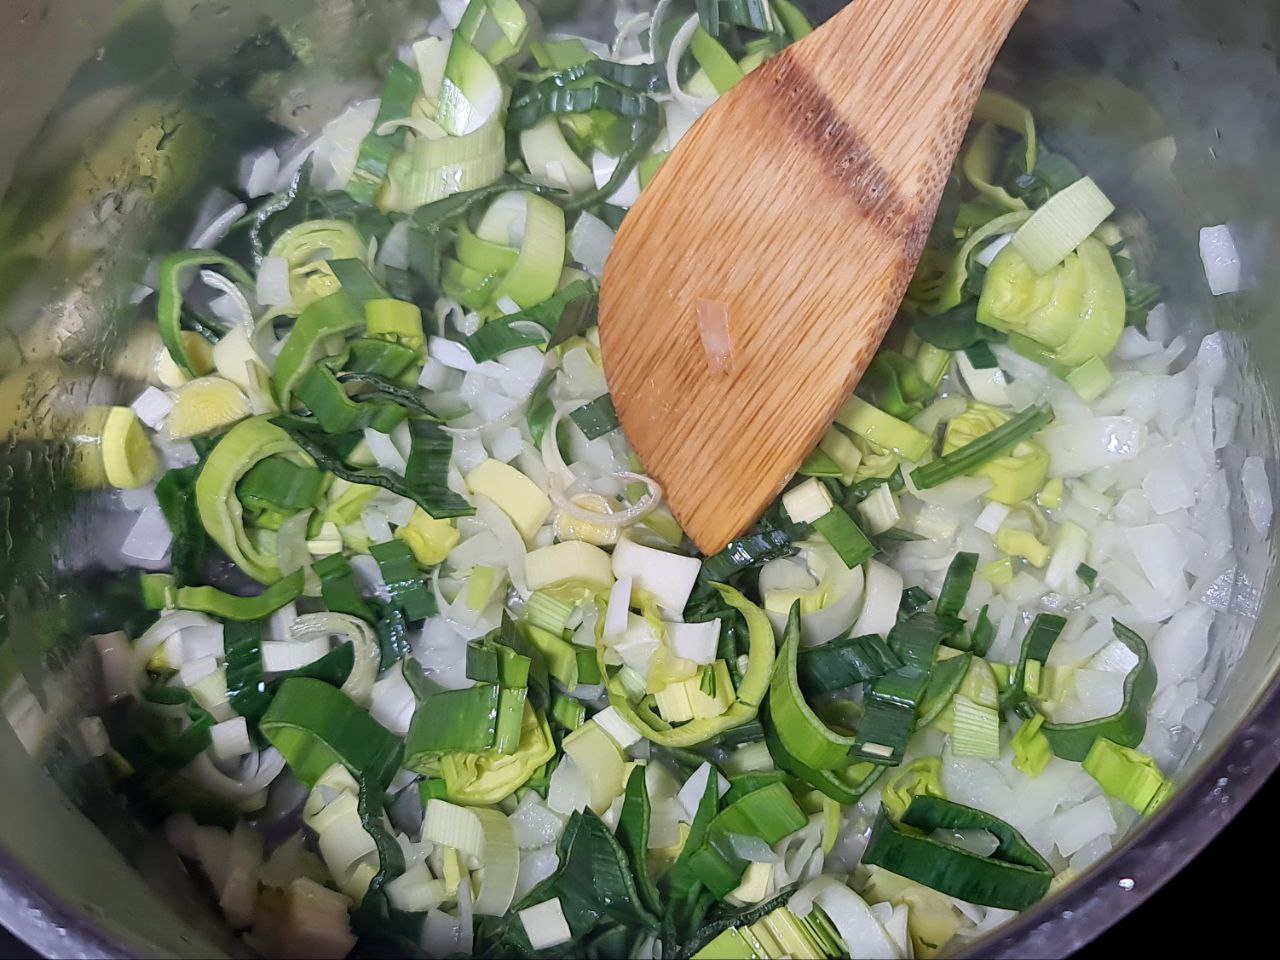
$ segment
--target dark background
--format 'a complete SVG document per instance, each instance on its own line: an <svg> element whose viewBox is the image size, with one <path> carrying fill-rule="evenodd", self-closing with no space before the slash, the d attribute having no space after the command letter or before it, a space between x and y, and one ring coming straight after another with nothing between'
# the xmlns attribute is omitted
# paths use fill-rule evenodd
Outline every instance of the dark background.
<svg viewBox="0 0 1280 960"><path fill-rule="evenodd" d="M1202 951L1216 955L1238 956L1262 953L1260 943L1276 910L1273 884L1259 881L1277 850L1272 812L1280 808L1280 778L1272 778L1227 828L1200 856L1137 910L1076 955L1083 960L1114 960L1117 956L1134 955L1134 947L1141 947L1141 956L1178 956ZM37 956L0 928L0 958L36 960Z"/></svg>

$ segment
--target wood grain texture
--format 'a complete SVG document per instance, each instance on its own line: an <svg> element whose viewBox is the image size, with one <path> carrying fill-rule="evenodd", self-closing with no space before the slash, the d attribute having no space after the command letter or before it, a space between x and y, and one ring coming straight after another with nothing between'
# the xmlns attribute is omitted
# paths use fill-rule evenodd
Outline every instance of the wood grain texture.
<svg viewBox="0 0 1280 960"><path fill-rule="evenodd" d="M860 378L894 316L923 248L947 177L990 65L1026 0L856 0L820 29L756 69L697 121L626 217L608 259L600 301L600 334L607 380L626 435L649 471L664 487L673 512L703 553L714 553L749 526L785 486ZM732 353L728 373L712 370L698 332L697 301L727 305Z"/></svg>

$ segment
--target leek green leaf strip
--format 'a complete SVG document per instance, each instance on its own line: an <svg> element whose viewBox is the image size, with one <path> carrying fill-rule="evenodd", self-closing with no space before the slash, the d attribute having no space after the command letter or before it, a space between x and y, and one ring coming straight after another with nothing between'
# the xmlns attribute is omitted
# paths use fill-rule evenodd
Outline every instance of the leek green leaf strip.
<svg viewBox="0 0 1280 960"><path fill-rule="evenodd" d="M421 575L410 547L401 540L393 540L370 546L370 553L378 565L391 596L391 603L401 611L409 622L421 621L438 613L435 597Z"/></svg>
<svg viewBox="0 0 1280 960"><path fill-rule="evenodd" d="M419 419L410 422L411 445L405 472L405 483L411 497L433 517L439 519L472 515L475 509L465 498L449 489L447 482L449 462L452 454L453 439L440 425L429 421Z"/></svg>
<svg viewBox="0 0 1280 960"><path fill-rule="evenodd" d="M369 301L390 299L389 293L376 279L363 260L349 259L326 260L327 265L339 282L344 292L361 303Z"/></svg>
<svg viewBox="0 0 1280 960"><path fill-rule="evenodd" d="M270 583L279 579L280 572L274 557L257 549L250 540L244 526L243 507L234 494L240 479L257 463L270 457L282 457L299 466L310 467L316 464L290 434L264 417L254 417L242 421L229 430L207 456L195 483L196 500L201 522L208 534L239 567L259 582Z"/></svg>
<svg viewBox="0 0 1280 960"><path fill-rule="evenodd" d="M334 447L344 445L349 452L351 444L347 442L352 436L358 442L359 434L341 437L315 432L314 426L301 418L286 416L274 417L270 422L282 429L298 448L303 451L323 470L351 483L377 486L414 501L429 512L431 504L410 490L404 478L393 472L382 468L360 468L348 466Z"/></svg>
<svg viewBox="0 0 1280 960"><path fill-rule="evenodd" d="M975 369L982 370L996 369L1000 366L997 359L987 342L978 342L964 351L968 360Z"/></svg>
<svg viewBox="0 0 1280 960"><path fill-rule="evenodd" d="M706 835L699 847L694 849L689 860L690 867L706 887L717 896L723 898L736 887L748 863L733 850L730 840L731 834L755 837L770 845L806 826L808 819L782 782L773 782L759 788L726 805L709 823Z"/></svg>
<svg viewBox="0 0 1280 960"><path fill-rule="evenodd" d="M976 656L985 657L995 637L995 626L988 615L988 606L983 605L970 632L970 649Z"/></svg>
<svg viewBox="0 0 1280 960"><path fill-rule="evenodd" d="M586 86L565 87L553 82L543 81L534 85L511 103L507 117L507 130L516 133L528 129L547 116L565 116L600 111L628 120L657 124L660 110L656 102L647 96L622 90L597 78L591 78L593 82Z"/></svg>
<svg viewBox="0 0 1280 960"><path fill-rule="evenodd" d="M525 328L517 327L510 317L487 322L474 333L468 336L465 343L468 350L477 363L496 358L507 352L524 346L545 344L547 338L545 334Z"/></svg>
<svg viewBox="0 0 1280 960"><path fill-rule="evenodd" d="M773 13L767 0L696 0L696 8L701 27L713 36L720 36L722 25L738 26L762 33L771 31L774 27Z"/></svg>
<svg viewBox="0 0 1280 960"><path fill-rule="evenodd" d="M800 606L798 601L792 605L779 654L779 661L770 684L769 699L771 717L780 741L788 753L807 766L817 769L833 769L847 765L846 757L854 741L852 737L840 735L826 726L807 704L800 686L797 664L800 632Z"/></svg>
<svg viewBox="0 0 1280 960"><path fill-rule="evenodd" d="M566 88L580 86L582 81L594 78L633 92L642 94L665 93L669 87L664 64L637 63L631 64L601 59L581 48L582 55L588 58L576 63L555 67L553 72L538 78L534 87L543 90L559 87ZM552 46L553 41L541 44L544 48Z"/></svg>
<svg viewBox="0 0 1280 960"><path fill-rule="evenodd" d="M977 567L978 557L977 553L961 552L956 554L948 568L935 609L940 616L958 617L965 603Z"/></svg>
<svg viewBox="0 0 1280 960"><path fill-rule="evenodd" d="M765 742L774 761L780 769L803 781L827 796L844 805L856 803L866 791L876 782L887 767L867 762L853 761L842 769L832 770L818 770L803 763L789 753L778 737L766 705L761 710L761 721L763 726Z"/></svg>
<svg viewBox="0 0 1280 960"><path fill-rule="evenodd" d="M862 862L879 866L945 894L976 904L1022 911L1044 897L1054 876L1052 868L1011 825L989 814L931 795L915 796L902 817L902 825L926 832L922 835L906 832L895 825L883 808L875 824ZM937 829L984 830L996 837L999 845L991 857L982 857L934 839L927 834Z"/></svg>
<svg viewBox="0 0 1280 960"><path fill-rule="evenodd" d="M873 359L858 386L859 391L874 405L896 418L909 421L923 410L921 401L933 395L933 389L921 376L914 362L894 350L880 350Z"/></svg>
<svg viewBox="0 0 1280 960"><path fill-rule="evenodd" d="M1090 592L1094 588L1097 578L1097 571L1093 568L1086 564L1080 563L1076 570L1076 575Z"/></svg>
<svg viewBox="0 0 1280 960"><path fill-rule="evenodd" d="M1133 326L1144 330L1148 314L1163 298L1161 289L1158 285L1144 281L1138 275L1136 265L1130 257L1111 247L1111 255L1123 288L1126 308L1125 326Z"/></svg>
<svg viewBox="0 0 1280 960"><path fill-rule="evenodd" d="M371 608L358 591L350 563L344 554L338 553L317 560L312 566L312 570L320 580L322 596L326 607L331 611L346 614L373 624L375 618Z"/></svg>
<svg viewBox="0 0 1280 960"><path fill-rule="evenodd" d="M939 315L921 317L915 321L912 330L920 339L940 349L951 351L968 350L984 343L1004 342L1006 335L977 321L977 301L969 300Z"/></svg>
<svg viewBox="0 0 1280 960"><path fill-rule="evenodd" d="M922 588L917 586L905 588L899 602L898 620L906 620L926 610L928 606L934 602L932 596Z"/></svg>
<svg viewBox="0 0 1280 960"><path fill-rule="evenodd" d="M208 536L201 522L195 494L195 484L200 468L198 464L167 471L156 484L155 492L158 503L173 536L170 565L175 585L181 586L202 581L208 550Z"/></svg>
<svg viewBox="0 0 1280 960"><path fill-rule="evenodd" d="M1065 627L1066 621L1063 617L1053 614L1041 613L1036 616L1023 640L1017 665L1011 680L1010 687L1001 696L999 705L1002 711L1007 711L1016 707L1026 699L1025 685L1028 661L1035 661L1041 664L1045 663L1054 644ZM1075 759L1083 759L1083 755Z"/></svg>
<svg viewBox="0 0 1280 960"><path fill-rule="evenodd" d="M211 586L189 586L178 588L175 594L175 606L179 609L191 610L206 613L225 620L252 621L266 617L301 596L305 585L305 572L299 569L266 588L258 596L244 597L230 594Z"/></svg>
<svg viewBox="0 0 1280 960"><path fill-rule="evenodd" d="M440 755L448 753L483 753L493 748L498 726L501 687L494 684L480 684L466 689L441 691L420 702L411 722L405 742L405 767L422 772L430 772L433 763Z"/></svg>
<svg viewBox="0 0 1280 960"><path fill-rule="evenodd" d="M231 621L225 625L226 673L229 701L233 709L254 725L266 711L280 687L286 680L294 677L311 678L339 689L348 678L354 665L354 646L348 641L340 643L319 659L288 673L267 679L264 673L261 654L262 626L258 621L242 622Z"/></svg>
<svg viewBox="0 0 1280 960"><path fill-rule="evenodd" d="M345 189L350 196L361 204L372 204L376 194L386 177L391 159L404 145L404 130L399 128L384 136L380 136L375 132L386 122L411 116L414 101L421 89L421 80L417 71L397 60L392 60L382 91L379 108L371 132L362 142L353 174Z"/></svg>
<svg viewBox="0 0 1280 960"><path fill-rule="evenodd" d="M379 377L389 381L401 375L419 362L420 358L418 351L399 343L378 339L360 338L351 342L344 372L339 377L340 381L361 376Z"/></svg>
<svg viewBox="0 0 1280 960"><path fill-rule="evenodd" d="M1012 151L1007 159L1003 185L1013 197L1023 200L1032 208L1043 206L1051 197L1080 179L1082 174L1078 167L1068 158L1048 150L1039 149L1033 168L1028 172L1026 156Z"/></svg>
<svg viewBox="0 0 1280 960"><path fill-rule="evenodd" d="M340 762L355 776L368 775L384 785L398 767L402 749L399 740L336 688L320 680L295 676L284 682L259 722L259 729L284 757L294 775L310 787L333 763Z"/></svg>
<svg viewBox="0 0 1280 960"><path fill-rule="evenodd" d="M267 245L263 240L262 235L271 219L289 209L309 184L313 165L313 156L309 155L299 167L287 185L281 190L268 197L258 206L243 217L232 228L233 232L242 225L247 225L252 265L255 270L259 268L266 255Z"/></svg>
<svg viewBox="0 0 1280 960"><path fill-rule="evenodd" d="M794 41L800 40L812 32L813 28L806 15L796 6L788 0L772 0L772 7L773 11L789 36Z"/></svg>
<svg viewBox="0 0 1280 960"><path fill-rule="evenodd" d="M378 856L379 866L367 889L363 901L352 911L351 924L363 939L372 930L384 934L390 930L392 923L391 906L383 890L386 883L403 873L405 869L404 852L388 825L384 808L386 787L395 772L394 768L379 776L375 771L367 771L358 777L357 811L364 829L374 841Z"/></svg>
<svg viewBox="0 0 1280 960"><path fill-rule="evenodd" d="M260 461L248 470L237 485L237 496L243 505L260 509L272 509L282 513L290 513L314 507L323 487L324 477L323 472L313 466L303 466L282 458L272 457Z"/></svg>
<svg viewBox="0 0 1280 960"><path fill-rule="evenodd" d="M825 515L814 521L813 528L830 543L846 566L850 569L860 566L876 554L878 549L845 510L838 505Z"/></svg>
<svg viewBox="0 0 1280 960"><path fill-rule="evenodd" d="M721 798L722 807L728 807L748 795L762 788L777 783L787 787L793 779L783 770L758 770L729 776L730 787Z"/></svg>
<svg viewBox="0 0 1280 960"><path fill-rule="evenodd" d="M215 267L226 273L237 284L249 290L254 290L255 281L240 264L222 254L207 250L192 250L173 253L162 259L159 269L156 308L159 333L174 363L188 376L195 377L199 375L188 354L182 338L182 322L183 289L192 271L202 268Z"/></svg>
<svg viewBox="0 0 1280 960"><path fill-rule="evenodd" d="M582 726L586 719L585 708L581 702L556 691L552 694L552 704L549 713L549 719L557 723L566 731L573 731Z"/></svg>
<svg viewBox="0 0 1280 960"><path fill-rule="evenodd" d="M357 396L357 403L368 404L374 400L390 402L403 408L412 415L434 421L439 419L425 404L415 391L392 382L388 377L395 374L382 374L374 372L359 372L349 371L338 374L336 379L341 384L354 384L365 385L370 388Z"/></svg>
<svg viewBox="0 0 1280 960"><path fill-rule="evenodd" d="M346 433L371 428L387 434L407 416L405 409L399 405L389 404L376 396L372 399L355 399L349 396L333 372L325 364L316 364L297 383L294 393L296 399L309 409L322 429L328 433Z"/></svg>
<svg viewBox="0 0 1280 960"><path fill-rule="evenodd" d="M610 177L603 186L564 203L565 210L571 212L586 209L606 200L619 190L635 168L648 153L658 136L660 125L653 119L646 118L635 121L632 125L628 144L618 158L618 163Z"/></svg>
<svg viewBox="0 0 1280 960"><path fill-rule="evenodd" d="M918 489L929 489L955 477L969 473L1011 450L1019 443L1029 439L1053 420L1053 411L1044 405L1029 408L996 428L948 454L913 470L911 476Z"/></svg>
<svg viewBox="0 0 1280 960"><path fill-rule="evenodd" d="M806 696L814 697L882 676L903 666L902 660L880 636L872 634L856 637L843 637L819 646L800 650L797 656L797 671L800 687Z"/></svg>
<svg viewBox="0 0 1280 960"><path fill-rule="evenodd" d="M183 706L189 725L170 736L161 735L147 738L145 744L138 744L137 751L141 763L167 773L181 770L197 758L211 743L211 730L215 722L213 716L197 702L190 691L182 687L148 687L141 694L144 701L161 706ZM125 737L125 743L116 747L127 759L136 753L131 737Z"/></svg>
<svg viewBox="0 0 1280 960"><path fill-rule="evenodd" d="M456 221L470 212L472 208L502 193L515 189L540 191L544 189L527 183L512 176L504 176L494 183L472 190L454 194L418 208L412 215L408 242L410 268L422 277L433 292L440 292L442 285L442 267L443 253L452 235L451 228Z"/></svg>
<svg viewBox="0 0 1280 960"><path fill-rule="evenodd" d="M794 538L788 531L776 528L765 528L732 541L721 551L703 561L701 578L709 582L726 582L731 577L775 559L791 556L795 553Z"/></svg>
<svg viewBox="0 0 1280 960"><path fill-rule="evenodd" d="M547 345L548 349L556 347L572 337L584 335L596 322L598 307L598 286L591 280L575 280L543 302L506 317L504 322L531 321L543 327L550 335Z"/></svg>
<svg viewBox="0 0 1280 960"><path fill-rule="evenodd" d="M972 658L971 654L966 653L937 662L930 674L928 684L920 700L918 711L918 726L930 725L940 715L960 688L969 669Z"/></svg>
<svg viewBox="0 0 1280 960"><path fill-rule="evenodd" d="M1113 715L1076 723L1055 723L1046 719L1041 730L1048 739L1055 755L1068 760L1084 761L1099 736L1123 747L1137 747L1145 734L1148 710L1156 685L1156 669L1149 656L1148 648L1140 635L1113 619L1113 631L1116 638L1134 653L1138 661L1124 679L1122 706Z"/></svg>
<svg viewBox="0 0 1280 960"><path fill-rule="evenodd" d="M611 396L607 393L572 411L570 416L573 421L582 431L588 440L594 440L620 428L620 423Z"/></svg>
<svg viewBox="0 0 1280 960"><path fill-rule="evenodd" d="M851 751L852 757L874 763L890 766L900 763L916 723L917 706L927 687L930 672L911 666L906 666L873 681L866 694L864 716Z"/></svg>
<svg viewBox="0 0 1280 960"><path fill-rule="evenodd" d="M307 306L299 316L278 356L273 374L277 397L282 409L288 411L293 393L299 383L318 362L335 350L334 341L364 328L364 315L359 303L341 290Z"/></svg>
<svg viewBox="0 0 1280 960"><path fill-rule="evenodd" d="M629 857L634 870L637 893L642 904L652 915L659 916L662 911L660 896L648 869L648 846L651 806L647 790L644 767L636 766L631 772L626 784L623 803L619 816L615 835L620 845Z"/></svg>
<svg viewBox="0 0 1280 960"><path fill-rule="evenodd" d="M720 42L700 27L695 30L688 48L695 61L703 70L718 93L724 94L744 78L743 70Z"/></svg>

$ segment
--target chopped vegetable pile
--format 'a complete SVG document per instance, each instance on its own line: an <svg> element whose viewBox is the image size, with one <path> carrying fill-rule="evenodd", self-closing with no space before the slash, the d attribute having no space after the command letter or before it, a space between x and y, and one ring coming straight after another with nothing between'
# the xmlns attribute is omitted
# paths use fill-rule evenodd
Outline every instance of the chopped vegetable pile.
<svg viewBox="0 0 1280 960"><path fill-rule="evenodd" d="M101 715L112 773L210 885L229 924L265 955L697 957L927 957L988 932L1103 856L1126 828L1166 799L1174 766L1208 720L1210 596L1232 563L1219 451L1229 442L1236 404L1215 394L1226 362L1216 336L1191 351L1134 262L1103 190L1040 137L1029 109L1005 93L985 92L899 322L801 472L753 530L714 556L698 555L622 436L600 363L595 296L614 230L696 117L751 70L811 29L789 0L709 0L621 17L614 44L547 34L522 0L453 4L391 63L380 98L354 103L315 139L246 157L240 194L193 233L204 241L159 263L153 304L161 343L153 381L130 406L95 410L85 422L101 453L82 466L138 512L124 549L153 620L141 634L96 637L112 707Z"/></svg>

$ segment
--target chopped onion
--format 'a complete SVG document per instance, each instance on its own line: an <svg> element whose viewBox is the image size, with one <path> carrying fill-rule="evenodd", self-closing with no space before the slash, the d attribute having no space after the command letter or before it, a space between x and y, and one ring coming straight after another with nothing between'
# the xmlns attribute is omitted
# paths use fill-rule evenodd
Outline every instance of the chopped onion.
<svg viewBox="0 0 1280 960"><path fill-rule="evenodd" d="M478 365L466 347L461 343L439 336L430 336L428 343L429 355L448 367L463 371L474 371Z"/></svg>
<svg viewBox="0 0 1280 960"><path fill-rule="evenodd" d="M569 237L569 254L589 273L598 279L603 277L605 263L614 239L614 231L600 219L585 211L580 215Z"/></svg>
<svg viewBox="0 0 1280 960"><path fill-rule="evenodd" d="M1144 429L1137 421L1126 417L1097 417L1070 423L1050 426L1036 434L1036 440L1049 452L1051 463L1051 477L1078 477L1109 464L1125 462L1136 458L1142 445Z"/></svg>
<svg viewBox="0 0 1280 960"><path fill-rule="evenodd" d="M1199 238L1200 254L1211 293L1215 296L1236 292L1241 288L1241 262L1230 227L1226 224L1201 228Z"/></svg>
<svg viewBox="0 0 1280 960"><path fill-rule="evenodd" d="M256 298L261 305L275 307L288 307L292 302L292 296L288 261L282 256L267 256L261 261L256 280Z"/></svg>
<svg viewBox="0 0 1280 960"><path fill-rule="evenodd" d="M1241 483L1250 521L1260 535L1267 536L1272 517L1272 496L1265 463L1260 457L1252 456L1245 459L1241 468Z"/></svg>
<svg viewBox="0 0 1280 960"><path fill-rule="evenodd" d="M237 759L251 752L253 748L249 737L246 720L243 716L237 716L213 725L210 729L211 745L214 755L222 761Z"/></svg>
<svg viewBox="0 0 1280 960"><path fill-rule="evenodd" d="M168 393L153 386L148 386L133 402L131 406L140 421L141 421L153 430L160 430L173 406L173 401Z"/></svg>
<svg viewBox="0 0 1280 960"><path fill-rule="evenodd" d="M223 239L232 226L247 210L247 206L222 188L215 188L206 198L196 216L195 225L189 235L185 246L190 249L210 249Z"/></svg>
<svg viewBox="0 0 1280 960"><path fill-rule="evenodd" d="M150 569L160 569L166 565L173 540L173 535L161 509L157 504L142 509L121 547L121 557L132 565Z"/></svg>
<svg viewBox="0 0 1280 960"><path fill-rule="evenodd" d="M733 366L733 344L729 327L730 321L728 305L722 302L698 298L695 303L698 330L708 368L715 374L731 374Z"/></svg>

